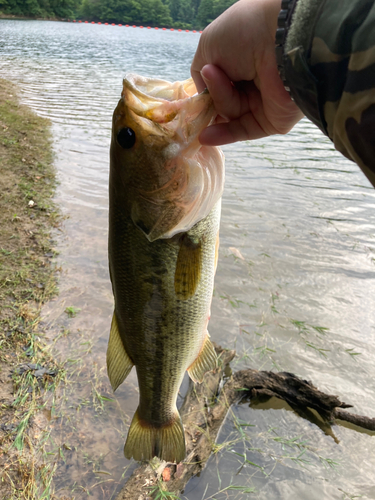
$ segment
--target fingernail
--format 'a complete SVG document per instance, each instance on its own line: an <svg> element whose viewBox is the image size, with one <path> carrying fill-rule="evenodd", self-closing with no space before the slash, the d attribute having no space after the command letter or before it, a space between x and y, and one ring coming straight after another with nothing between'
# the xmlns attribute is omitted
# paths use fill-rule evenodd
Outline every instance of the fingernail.
<svg viewBox="0 0 375 500"><path fill-rule="evenodd" d="M210 80L205 76L203 72L204 68L200 71L200 73L202 78L206 84L210 82Z"/></svg>

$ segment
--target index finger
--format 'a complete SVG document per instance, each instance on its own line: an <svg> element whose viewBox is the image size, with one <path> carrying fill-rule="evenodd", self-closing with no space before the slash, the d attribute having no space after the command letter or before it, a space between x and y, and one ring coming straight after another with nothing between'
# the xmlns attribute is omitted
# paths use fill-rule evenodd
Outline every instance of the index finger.
<svg viewBox="0 0 375 500"><path fill-rule="evenodd" d="M227 120L235 119L248 112L249 108L248 101L246 97L247 92L239 91L224 71L218 66L212 64L208 64L203 67L201 72L201 76L213 100L217 113Z"/></svg>
<svg viewBox="0 0 375 500"><path fill-rule="evenodd" d="M201 75L201 70L204 65L203 60L200 55L199 45L198 48L191 65L191 75L197 88L198 93L202 92L206 87L206 85Z"/></svg>

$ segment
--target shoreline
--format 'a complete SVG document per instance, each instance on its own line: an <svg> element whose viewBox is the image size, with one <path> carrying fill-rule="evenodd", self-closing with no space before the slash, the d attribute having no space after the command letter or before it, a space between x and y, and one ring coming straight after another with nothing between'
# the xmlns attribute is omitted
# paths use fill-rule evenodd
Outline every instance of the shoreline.
<svg viewBox="0 0 375 500"><path fill-rule="evenodd" d="M63 18L38 18L23 16L18 15L6 14L0 12L0 19L7 20L33 20L40 21L44 20L49 21L65 21L65 19Z"/></svg>
<svg viewBox="0 0 375 500"><path fill-rule="evenodd" d="M105 25L120 26L136 28L140 28L162 30L166 31L187 32L197 33L201 34L202 30L198 28L194 29L190 26L187 30L187 23L177 23L168 27L160 27L152 25L148 26L144 26L139 24L136 25L132 23L126 24L102 21L96 20L98 21L86 20L80 17L69 19L71 18L37 18L17 16L9 14L5 14L0 12L0 20L10 20L29 21L27 20L36 21L43 21L62 22L67 23L88 24Z"/></svg>
<svg viewBox="0 0 375 500"><path fill-rule="evenodd" d="M19 88L9 81L0 79L0 190L2 194L0 200L0 301L1 307L0 326L0 407L0 497L9 500L23 498L38 499L39 487L46 489L51 466L39 455L41 431L46 424L44 415L48 415L47 401L64 375L64 371L53 358L43 339L45 335L40 316L42 305L57 295L57 270L52 262L56 252L53 247L53 233L59 226L61 218L58 209L53 200L56 184L49 120L40 117L28 107L19 103Z"/></svg>

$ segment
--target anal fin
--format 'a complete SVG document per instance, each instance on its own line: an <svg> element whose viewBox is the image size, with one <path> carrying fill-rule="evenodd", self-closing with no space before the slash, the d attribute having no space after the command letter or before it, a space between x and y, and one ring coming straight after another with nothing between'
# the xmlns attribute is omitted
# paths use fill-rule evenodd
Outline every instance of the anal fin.
<svg viewBox="0 0 375 500"><path fill-rule="evenodd" d="M202 382L204 376L207 371L214 370L217 366L217 356L214 347L209 338L208 332L203 345L203 346L198 356L188 369L188 373L191 379L195 382Z"/></svg>
<svg viewBox="0 0 375 500"><path fill-rule="evenodd" d="M107 372L113 390L115 391L122 382L123 382L130 372L134 364L128 355L123 344L119 331L115 311L112 320L109 341L107 351Z"/></svg>

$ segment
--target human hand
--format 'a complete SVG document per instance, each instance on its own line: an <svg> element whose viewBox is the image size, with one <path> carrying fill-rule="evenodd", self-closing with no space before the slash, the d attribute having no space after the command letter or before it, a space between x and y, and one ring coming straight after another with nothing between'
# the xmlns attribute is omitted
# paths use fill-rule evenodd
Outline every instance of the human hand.
<svg viewBox="0 0 375 500"><path fill-rule="evenodd" d="M191 73L199 93L207 87L213 99L218 115L215 123L201 132L199 139L202 144L211 145L220 145L250 139L256 139L274 134L285 134L304 116L285 89L278 73L275 54L275 37L277 25L277 18L281 5L280 0L240 0L209 25L203 32L191 66Z"/></svg>

